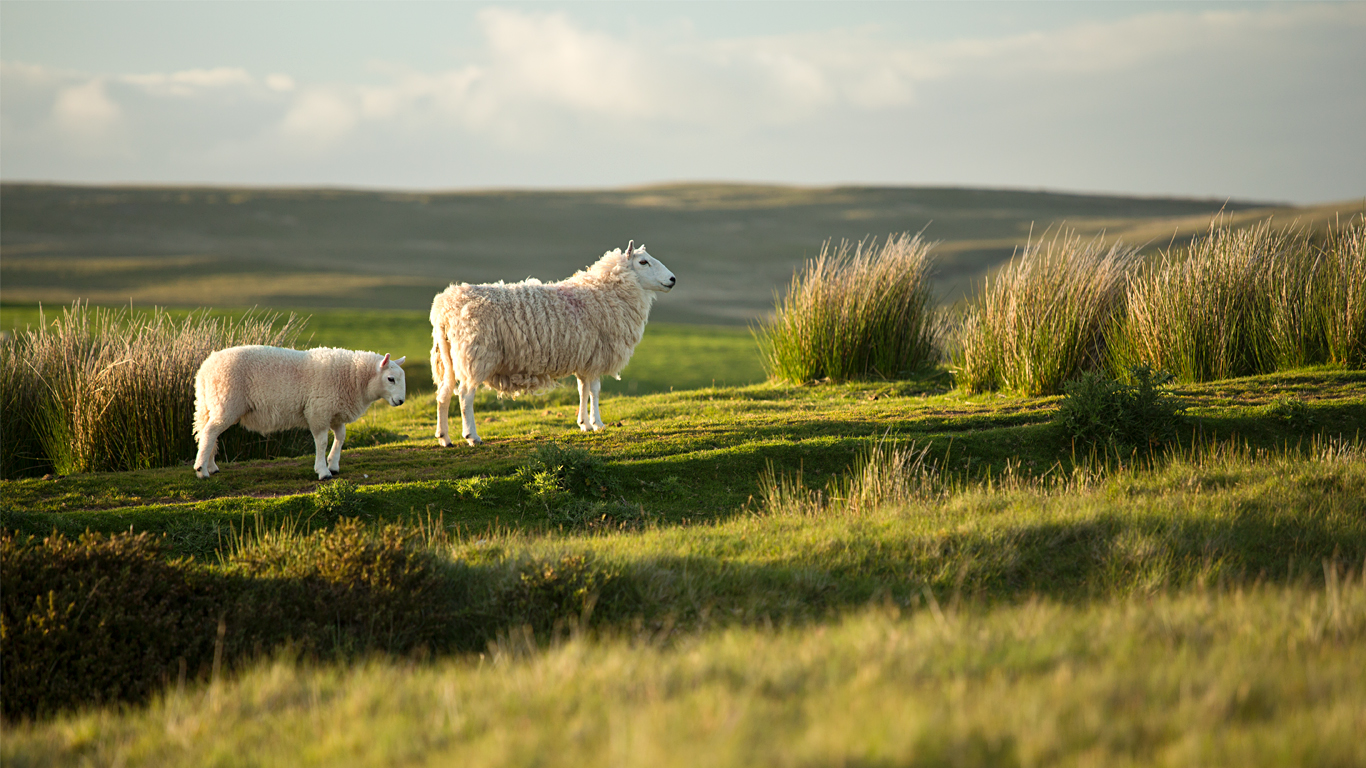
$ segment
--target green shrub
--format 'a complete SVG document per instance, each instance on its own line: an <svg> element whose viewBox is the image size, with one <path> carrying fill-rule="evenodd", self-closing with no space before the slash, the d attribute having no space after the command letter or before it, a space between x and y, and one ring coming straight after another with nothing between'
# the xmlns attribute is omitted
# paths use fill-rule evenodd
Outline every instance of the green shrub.
<svg viewBox="0 0 1366 768"><path fill-rule="evenodd" d="M1171 381L1172 376L1144 365L1131 368L1132 384L1112 379L1100 373L1088 372L1065 386L1065 393L1055 420L1074 447L1122 457L1138 454L1146 455L1178 439L1184 405L1160 388Z"/></svg>
<svg viewBox="0 0 1366 768"><path fill-rule="evenodd" d="M533 500L550 509L571 498L605 499L617 491L618 486L605 461L581 448L550 443L536 449L516 472L525 493Z"/></svg>
<svg viewBox="0 0 1366 768"><path fill-rule="evenodd" d="M1100 369L1105 359L1105 332L1122 309L1124 276L1136 259L1136 250L1116 244L1106 249L1098 239L1086 243L1071 233L1060 233L1051 240L1031 242L999 272L988 278L963 317L952 354L958 385L974 392L1006 388L1026 395L1055 394L1068 381L1086 371Z"/></svg>
<svg viewBox="0 0 1366 768"><path fill-rule="evenodd" d="M223 596L182 561L168 562L161 557L160 541L144 533L114 535L86 534L75 540L56 535L41 540L0 531L0 565L4 586L0 612L0 664L3 668L3 714L8 718L39 716L80 705L145 701L159 685L178 676L181 662L195 675L213 662L217 613L226 607Z"/></svg>
<svg viewBox="0 0 1366 768"><path fill-rule="evenodd" d="M786 295L777 302L774 317L754 331L768 377L798 383L824 379L839 381L871 377L896 379L934 362L938 355L935 346L936 321L929 281L930 245L905 233L889 238L880 248L875 241L853 245L845 241L832 251L828 242L816 259L808 261L804 271L795 274Z"/></svg>
<svg viewBox="0 0 1366 768"><path fill-rule="evenodd" d="M313 493L314 506L317 511L331 517L352 517L361 515L364 510L364 503L353 482L343 479L337 479L321 484Z"/></svg>
<svg viewBox="0 0 1366 768"><path fill-rule="evenodd" d="M172 466L193 460L197 448L192 433L195 375L202 361L216 349L251 343L291 346L303 326L292 316L280 323L277 315L249 313L236 321L210 317L207 312L192 313L179 322L160 309L134 315L126 309L90 308L78 301L52 322L19 333L0 347L0 380L5 392L0 398L1 442L5 477L51 471L62 474ZM314 444L305 430L293 430L271 436L257 436L235 426L220 438L220 455L224 460L310 453Z"/></svg>

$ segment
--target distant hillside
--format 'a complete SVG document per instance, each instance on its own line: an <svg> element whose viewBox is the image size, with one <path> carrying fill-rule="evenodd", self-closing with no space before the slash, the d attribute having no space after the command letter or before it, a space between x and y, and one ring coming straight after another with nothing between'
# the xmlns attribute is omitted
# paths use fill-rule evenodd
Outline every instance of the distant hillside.
<svg viewBox="0 0 1366 768"><path fill-rule="evenodd" d="M973 280L1004 260L1033 231L1036 236L1061 222L1086 234L1102 231L1129 241L1161 244L1203 230L1218 210L1245 218L1322 219L1333 211L1360 212L1361 203L1306 209L1275 208L1255 203L945 188L812 188L716 184L681 184L610 190L419 193L309 189L85 187L9 184L0 186L0 294L4 302L64 303L81 296L95 302L228 307L424 309L447 282L562 278L614 247L643 242L680 277L679 288L656 305L655 319L678 322L744 324L771 308L773 296L826 239L859 239L921 229L940 245L937 289L947 301L960 297Z"/></svg>

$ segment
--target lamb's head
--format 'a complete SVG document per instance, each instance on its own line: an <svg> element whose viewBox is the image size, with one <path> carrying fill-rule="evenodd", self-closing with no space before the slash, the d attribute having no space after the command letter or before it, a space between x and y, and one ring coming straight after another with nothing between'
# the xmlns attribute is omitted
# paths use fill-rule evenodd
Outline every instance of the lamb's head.
<svg viewBox="0 0 1366 768"><path fill-rule="evenodd" d="M401 366L406 361L406 356L391 361L390 355L386 353L383 359L377 364L375 384L371 387L371 393L374 399L384 398L392 407L402 405L406 399L406 381L405 374Z"/></svg>
<svg viewBox="0 0 1366 768"><path fill-rule="evenodd" d="M636 247L632 240L622 255L629 259L628 265L635 274L641 287L646 290L661 292L669 292L676 284L676 277L659 261L648 253L644 245Z"/></svg>

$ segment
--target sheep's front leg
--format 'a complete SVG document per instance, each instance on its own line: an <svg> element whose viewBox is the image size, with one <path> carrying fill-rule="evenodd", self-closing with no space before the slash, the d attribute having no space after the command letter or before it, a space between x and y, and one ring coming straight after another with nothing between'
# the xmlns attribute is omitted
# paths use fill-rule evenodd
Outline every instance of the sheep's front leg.
<svg viewBox="0 0 1366 768"><path fill-rule="evenodd" d="M328 467L332 476L339 475L339 461L343 444L345 442L346 430L345 423L333 427L334 440L333 445L328 457Z"/></svg>
<svg viewBox="0 0 1366 768"><path fill-rule="evenodd" d="M577 423L582 432L591 431L591 418L592 414L591 405L591 389L589 380L581 376L576 376L579 396L579 404L577 414Z"/></svg>
<svg viewBox="0 0 1366 768"><path fill-rule="evenodd" d="M316 427L310 427L315 443L315 464L314 468L319 480L325 480L331 478L331 473L326 458L328 427L325 425L320 428Z"/></svg>
<svg viewBox="0 0 1366 768"><path fill-rule="evenodd" d="M471 447L482 444L475 425L474 412L474 402L477 386L468 386L465 382L461 382L459 393L462 409L462 435Z"/></svg>
<svg viewBox="0 0 1366 768"><path fill-rule="evenodd" d="M591 412L589 418L589 425L593 431L599 431L604 428L604 424L601 418L600 411L600 395L601 381L599 377L594 377L588 384L591 406Z"/></svg>
<svg viewBox="0 0 1366 768"><path fill-rule="evenodd" d="M441 447L452 447L452 442L449 438L449 407L454 391L454 383L448 375L438 387L436 395L437 409L437 420L436 437Z"/></svg>

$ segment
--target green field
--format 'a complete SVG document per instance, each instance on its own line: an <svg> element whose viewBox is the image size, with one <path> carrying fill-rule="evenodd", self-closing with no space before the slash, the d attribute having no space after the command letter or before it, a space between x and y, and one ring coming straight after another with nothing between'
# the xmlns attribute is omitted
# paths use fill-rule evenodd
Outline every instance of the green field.
<svg viewBox="0 0 1366 768"><path fill-rule="evenodd" d="M944 240L938 289L949 297L1007 256L1036 221L1160 246L1206 228L1213 203L990 191L683 186L601 192L398 194L338 191L80 188L3 185L1 332L23 331L78 297L146 313L154 303L239 317L247 306L286 307L307 318L299 342L408 355L410 401L395 409L379 402L350 427L339 480L317 482L310 455L229 461L208 481L183 466L0 480L4 765L717 765L721 766L1366 765L1366 370L1326 365L1165 388L1185 406L1174 445L1124 454L1073 442L1056 419L1063 397L968 392L942 364L899 380L767 382L748 327L824 239L920 229ZM579 432L574 386L523 398L476 397L481 447L437 447L426 306L445 280L563 276L625 237L643 238L685 286L661 299L623 379L604 381L603 432ZM1278 210L1311 228L1361 205ZM1270 208L1228 205L1234 221L1262 221Z"/></svg>

